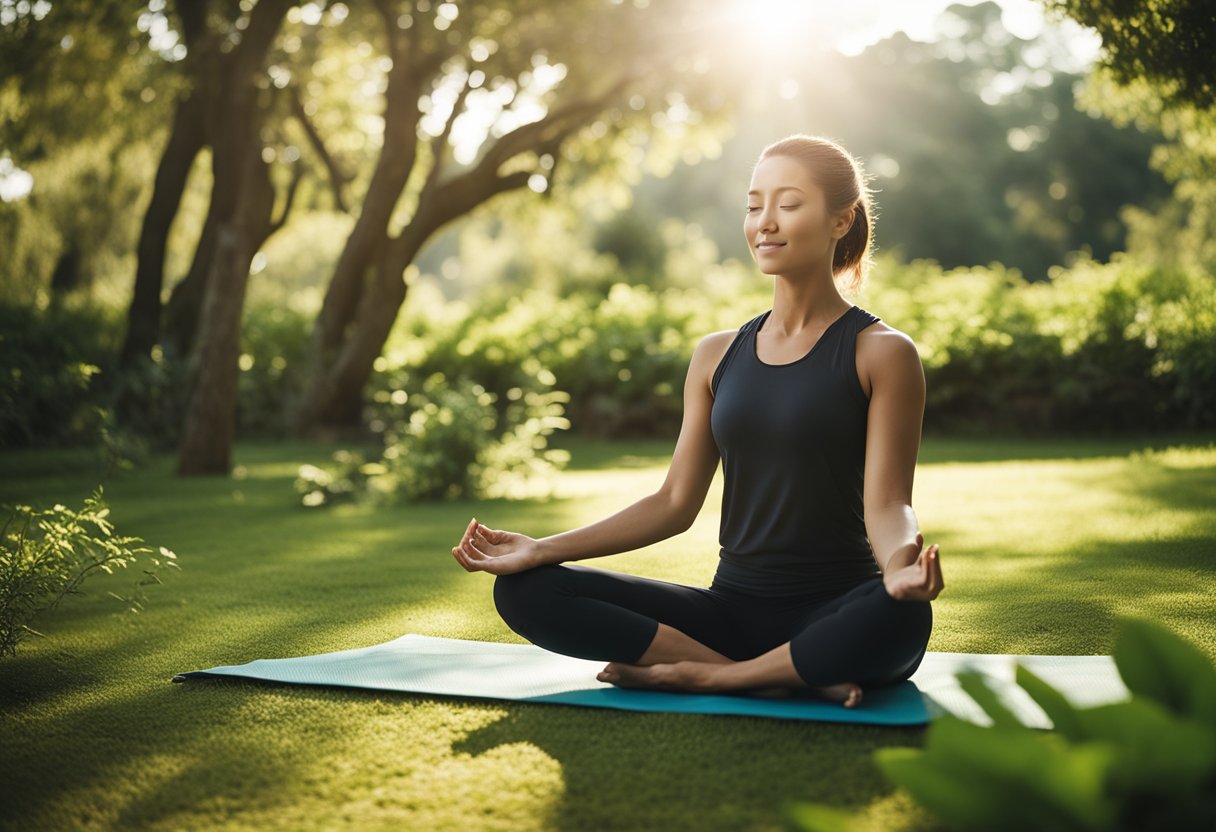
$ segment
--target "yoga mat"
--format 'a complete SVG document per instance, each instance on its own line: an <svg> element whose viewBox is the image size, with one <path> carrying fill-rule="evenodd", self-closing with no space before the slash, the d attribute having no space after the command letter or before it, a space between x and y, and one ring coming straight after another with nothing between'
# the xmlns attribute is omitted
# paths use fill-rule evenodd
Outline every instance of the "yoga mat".
<svg viewBox="0 0 1216 832"><path fill-rule="evenodd" d="M922 725L947 712L977 724L990 724L990 719L956 683L951 673L966 666L979 670L1001 698L1028 727L1051 728L1051 722L1043 712L1014 682L1014 660L1022 661L1076 705L1092 705L1121 700L1129 695L1110 656L1051 656L949 653L929 651L911 679L893 686L866 689L861 704L854 708L811 698L769 698L730 693L702 694L617 687L594 678L607 662L564 656L531 644L474 641L409 633L381 644L309 656L255 659L241 665L224 665L174 675L173 682L210 677L238 677L293 684L328 685L488 699L560 704L637 711L751 716L773 718L892 725Z"/></svg>

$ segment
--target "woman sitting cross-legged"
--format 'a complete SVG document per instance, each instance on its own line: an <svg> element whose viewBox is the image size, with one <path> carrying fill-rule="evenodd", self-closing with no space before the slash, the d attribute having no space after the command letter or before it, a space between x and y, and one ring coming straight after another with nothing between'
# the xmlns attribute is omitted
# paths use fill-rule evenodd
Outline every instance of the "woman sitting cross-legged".
<svg viewBox="0 0 1216 832"><path fill-rule="evenodd" d="M752 171L743 230L762 272L775 277L772 307L732 329L706 335L694 350L685 382L683 423L666 480L658 490L597 523L540 539L471 522L451 554L465 570L493 573L496 609L513 631L547 650L608 663L597 678L623 687L776 696L807 695L857 707L865 687L887 686L910 678L924 657L932 626L932 603L944 586L936 544L926 547L910 502L925 405L925 379L917 348L908 336L840 295L835 281L846 275L857 289L870 265L871 203L860 166L842 147L827 138L795 135L766 147ZM691 586L566 562L638 549L688 530L701 508L720 460L724 478L718 562L710 587Z"/></svg>

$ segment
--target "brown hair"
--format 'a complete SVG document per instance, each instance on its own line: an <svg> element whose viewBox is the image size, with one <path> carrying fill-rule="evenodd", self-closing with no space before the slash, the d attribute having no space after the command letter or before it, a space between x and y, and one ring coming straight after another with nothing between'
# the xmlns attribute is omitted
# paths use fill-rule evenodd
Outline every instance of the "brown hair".
<svg viewBox="0 0 1216 832"><path fill-rule="evenodd" d="M874 216L872 192L867 183L867 175L858 161L840 144L827 137L802 134L793 134L764 147L756 164L769 156L780 155L796 158L807 166L815 182L825 193L828 211L833 213L852 207L853 221L848 232L837 242L832 263L834 279L848 273L851 277L843 288L854 292L862 286L872 264L872 221Z"/></svg>

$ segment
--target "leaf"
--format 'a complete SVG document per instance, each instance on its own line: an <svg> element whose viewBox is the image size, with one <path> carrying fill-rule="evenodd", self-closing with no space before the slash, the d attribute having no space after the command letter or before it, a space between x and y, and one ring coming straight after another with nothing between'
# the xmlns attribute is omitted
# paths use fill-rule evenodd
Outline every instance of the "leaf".
<svg viewBox="0 0 1216 832"><path fill-rule="evenodd" d="M1130 700L1081 710L1076 713L1084 731L1093 738L1109 742L1118 751L1112 773L1120 791L1148 792L1170 799L1185 799L1199 792L1205 782L1216 775L1216 732L1206 724L1187 718L1179 718L1153 700L1134 697Z"/></svg>
<svg viewBox="0 0 1216 832"><path fill-rule="evenodd" d="M1114 811L1102 792L1105 776L1115 754L1103 745L1094 743L1073 747L1056 734L1035 732L1026 728L982 727L948 715L936 719L928 731L926 750L915 760L893 748L874 752L879 764L893 781L908 789L919 802L953 824L965 828L1012 830L1066 830L1107 828Z"/></svg>
<svg viewBox="0 0 1216 832"><path fill-rule="evenodd" d="M1206 654L1193 644L1153 621L1121 615L1113 657L1124 682L1132 693L1150 698L1178 714L1193 717L1216 728L1216 668Z"/></svg>
<svg viewBox="0 0 1216 832"><path fill-rule="evenodd" d="M1000 700L997 694L987 683L985 674L974 670L964 670L956 672L955 677L962 689L992 718L995 727L1027 728Z"/></svg>
<svg viewBox="0 0 1216 832"><path fill-rule="evenodd" d="M1065 696L1035 674L1023 664L1018 662L1015 668L1015 680L1042 709L1052 722L1054 730L1070 739L1077 740L1085 739L1084 731L1078 721L1077 711Z"/></svg>

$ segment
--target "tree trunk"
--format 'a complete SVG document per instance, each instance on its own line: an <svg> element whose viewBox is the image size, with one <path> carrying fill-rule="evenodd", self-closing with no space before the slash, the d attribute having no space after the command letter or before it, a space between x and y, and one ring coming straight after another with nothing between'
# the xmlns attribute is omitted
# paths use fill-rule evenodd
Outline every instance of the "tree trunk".
<svg viewBox="0 0 1216 832"><path fill-rule="evenodd" d="M119 356L122 366L129 366L134 358L146 356L160 339L161 313L161 298L164 282L164 264L169 232L178 210L189 172L194 160L204 145L205 103L204 96L196 91L178 105L168 143L158 166L152 195L144 216L137 251L137 266L133 296L128 312L127 333Z"/></svg>
<svg viewBox="0 0 1216 832"><path fill-rule="evenodd" d="M187 54L183 67L191 82L190 94L178 104L168 142L158 166L152 195L144 217L137 249L137 267L126 336L119 355L120 366L130 366L135 357L148 355L161 336L162 296L164 281L164 262L169 232L178 211L190 169L199 151L210 143L208 118L218 88L222 88L232 58L219 51L223 38L208 29L208 3L186 1L174 4Z"/></svg>
<svg viewBox="0 0 1216 832"><path fill-rule="evenodd" d="M237 388L239 377L240 324L250 264L257 247L257 218L251 216L255 207L252 177L266 175L256 131L241 125L229 129L245 135L227 140L245 153L243 158L222 158L229 153L217 151L215 169L216 191L225 190L235 194L222 202L234 200L238 203L217 220L211 270L204 293L196 348L191 353L191 391L178 467L178 474L229 474L230 456L235 434Z"/></svg>
<svg viewBox="0 0 1216 832"><path fill-rule="evenodd" d="M51 277L51 295L50 300L52 308L62 305L64 295L69 293L78 288L85 282L82 271L84 259L75 241L70 240L58 258Z"/></svg>
<svg viewBox="0 0 1216 832"><path fill-rule="evenodd" d="M397 61L390 72L386 94L385 139L356 223L341 252L315 324L309 348L309 387L293 419L297 435L307 435L322 426L348 428L356 426L362 413L361 384L352 396L348 394L357 380L344 377L339 367L346 352L345 339L356 337L353 329L368 283L374 283L388 247L388 223L417 160L416 123L421 114L417 105L420 80L410 62Z"/></svg>
<svg viewBox="0 0 1216 832"><path fill-rule="evenodd" d="M163 321L162 342L168 354L183 357L189 355L194 347L207 281L211 271L216 245L216 206L213 200L209 207L195 250L191 265L185 277L175 285L164 310Z"/></svg>
<svg viewBox="0 0 1216 832"><path fill-rule="evenodd" d="M250 265L256 250L276 225L270 219L274 199L268 166L262 159L261 131L266 113L255 79L292 0L262 0L254 8L237 52L232 57L231 70L210 111L213 141L213 169L212 210L215 232L214 252L206 280L195 348L191 352L190 392L177 474L229 474L235 432L237 387L239 378L240 325Z"/></svg>
<svg viewBox="0 0 1216 832"><path fill-rule="evenodd" d="M358 427L362 416L364 389L373 369L375 360L381 353L408 291L403 277L405 267L413 258L423 241L419 240L403 266L387 244L380 247L381 257L373 269L373 277L363 292L345 341L330 364L325 367L320 378L315 380L301 413L308 418L301 420L301 431L315 435L332 435L335 431L350 433Z"/></svg>

